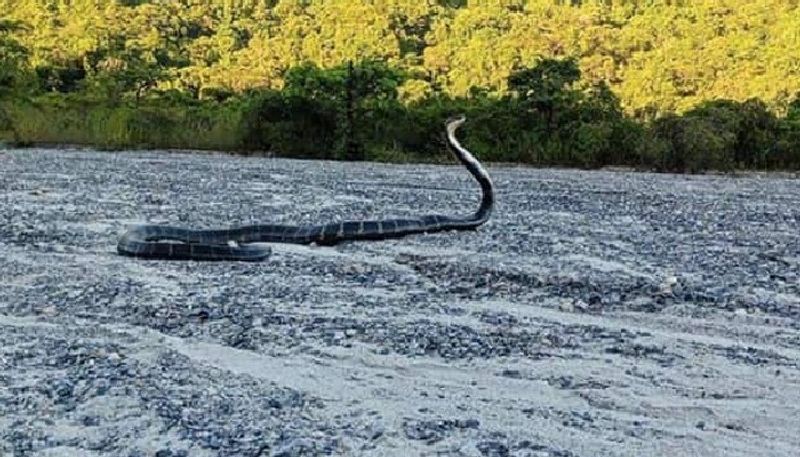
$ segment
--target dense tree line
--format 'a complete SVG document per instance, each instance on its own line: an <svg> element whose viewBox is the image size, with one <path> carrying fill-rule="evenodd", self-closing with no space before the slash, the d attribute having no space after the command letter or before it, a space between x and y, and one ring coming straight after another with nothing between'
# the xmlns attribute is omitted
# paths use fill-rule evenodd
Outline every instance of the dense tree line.
<svg viewBox="0 0 800 457"><path fill-rule="evenodd" d="M800 4L792 0L703 0L689 2L670 0L383 0L379 1L301 0L0 0L0 13L7 20L25 23L14 35L30 51L29 63L42 74L49 90L66 90L82 79L101 85L107 75L127 71L127 77L199 93L206 89L282 88L286 70L309 61L326 69L350 61L380 59L410 74L400 91L403 97L414 99L436 90L455 96L466 96L474 86L496 93L505 92L510 73L529 66L537 58L576 57L584 78L591 82L605 81L619 95L625 111L683 112L706 100L724 98L742 101L751 98L763 99L771 109L785 110L800 85Z"/></svg>
<svg viewBox="0 0 800 457"><path fill-rule="evenodd" d="M670 0L573 1L531 0L0 0L0 131L18 141L75 141L118 147L137 145L263 150L308 157L393 159L438 157L443 152L440 121L454 112L467 112L471 121L466 142L486 159L547 165L558 164L592 167L614 164L669 170L800 167L800 10L798 2L728 0L681 2Z"/></svg>

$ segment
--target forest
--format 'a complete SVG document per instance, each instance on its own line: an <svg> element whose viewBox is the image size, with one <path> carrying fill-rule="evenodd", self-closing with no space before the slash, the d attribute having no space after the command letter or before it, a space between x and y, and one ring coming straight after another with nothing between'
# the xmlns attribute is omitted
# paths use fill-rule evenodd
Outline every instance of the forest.
<svg viewBox="0 0 800 457"><path fill-rule="evenodd" d="M0 139L13 144L70 143L113 149L136 147L211 149L325 159L408 161L438 161L446 156L442 122L450 114L465 113L469 120L463 134L465 143L483 160L547 166L630 166L650 170L688 172L747 169L800 169L800 3L796 0L588 0L0 0Z"/></svg>

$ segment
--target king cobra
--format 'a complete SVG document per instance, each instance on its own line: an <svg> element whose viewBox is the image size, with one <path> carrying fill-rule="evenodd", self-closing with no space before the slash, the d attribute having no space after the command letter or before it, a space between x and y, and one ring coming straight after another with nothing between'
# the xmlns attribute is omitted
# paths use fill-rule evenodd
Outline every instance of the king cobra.
<svg viewBox="0 0 800 457"><path fill-rule="evenodd" d="M486 171L475 157L459 143L455 135L456 130L467 120L463 116L448 119L446 123L447 138L456 156L481 186L482 198L479 208L471 215L461 217L433 214L410 219L347 221L315 225L283 225L273 224L245 226L227 229L207 230L193 230L179 227L155 225L138 225L133 227L119 239L117 248L119 255L164 260L260 261L272 253L269 247L253 243L276 242L283 243L331 245L350 240L382 240L402 237L413 234L474 229L487 221L493 209L494 195L492 182Z"/></svg>

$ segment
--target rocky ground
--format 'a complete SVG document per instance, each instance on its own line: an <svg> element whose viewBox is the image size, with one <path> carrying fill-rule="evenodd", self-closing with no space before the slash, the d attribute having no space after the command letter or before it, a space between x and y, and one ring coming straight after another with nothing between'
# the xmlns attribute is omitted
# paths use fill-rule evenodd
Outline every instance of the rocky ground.
<svg viewBox="0 0 800 457"><path fill-rule="evenodd" d="M128 225L145 221L206 228L262 222L297 223L471 211L478 203L478 190L463 168L317 162L150 152L105 153L62 150L0 150L0 456L291 456L295 455L642 456L793 456L800 446L800 181L770 177L742 178L491 168L499 200L492 220L477 232L421 235L393 241L350 243L334 247L272 245L273 256L259 264L146 261L117 256L114 243Z"/></svg>

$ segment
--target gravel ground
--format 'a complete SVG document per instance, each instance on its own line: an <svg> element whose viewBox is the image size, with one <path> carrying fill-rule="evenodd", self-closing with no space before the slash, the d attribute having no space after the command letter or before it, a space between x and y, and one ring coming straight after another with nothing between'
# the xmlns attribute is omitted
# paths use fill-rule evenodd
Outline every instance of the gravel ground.
<svg viewBox="0 0 800 457"><path fill-rule="evenodd" d="M272 245L273 255L261 264L146 261L116 256L115 241L128 225L147 221L208 228L268 221L294 223L471 211L478 203L478 190L462 167L331 163L156 152L103 153L65 150L0 150L0 456L292 456L296 455L637 456L793 456L800 447L800 181L770 177L731 178L491 167L499 195L494 217L477 232L422 235L393 241L349 243L334 247Z"/></svg>

